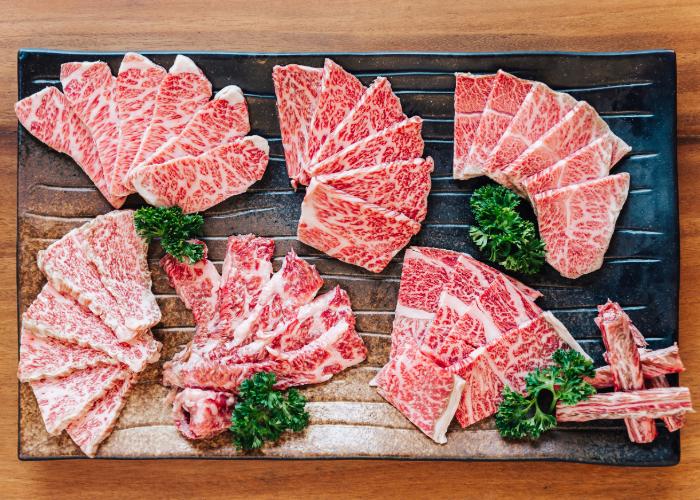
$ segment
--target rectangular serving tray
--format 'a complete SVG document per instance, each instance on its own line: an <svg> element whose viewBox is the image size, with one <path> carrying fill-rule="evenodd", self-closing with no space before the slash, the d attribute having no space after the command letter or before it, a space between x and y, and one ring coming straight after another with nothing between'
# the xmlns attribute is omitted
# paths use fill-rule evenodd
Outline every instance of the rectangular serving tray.
<svg viewBox="0 0 700 500"><path fill-rule="evenodd" d="M226 434L208 442L190 442L180 436L172 425L166 400L168 389L161 385L161 366L192 336L193 320L169 286L157 263L162 249L152 244L150 262L163 320L153 332L164 345L162 361L142 374L113 432L98 452L102 458L382 458L472 460L558 460L623 465L672 465L680 460L680 437L660 427L659 439L649 445L630 444L622 422L563 426L534 444L501 441L491 419L462 431L454 422L445 445L435 445L366 384L388 358L391 324L400 279L402 252L379 276L340 262L299 243L295 237L303 190L293 192L287 179L270 72L275 64L296 63L320 67L329 56L368 84L379 75L388 77L407 114L423 116L426 153L436 159L427 220L412 244L449 248L481 256L469 241L467 230L472 221L468 201L471 192L486 180L453 181L452 174L454 71L488 73L503 69L522 77L541 81L593 104L614 131L632 146L632 153L614 169L631 173L631 189L602 269L577 280L564 279L549 267L540 275L522 280L544 293L540 306L553 311L598 363L602 363L601 337L593 322L597 306L610 298L620 302L655 349L667 346L678 340L679 242L676 162L676 56L671 50L628 53L512 53L490 54L405 53L340 54L278 54L188 53L210 79L215 91L233 83L243 88L250 110L252 132L270 140L271 160L264 178L247 193L230 199L206 212L205 237L212 258L220 267L228 234L253 232L276 240L275 268L290 248L319 267L327 287L339 284L349 292L369 353L368 360L322 384L302 389L310 401L312 424L303 434L292 435L256 454L238 454ZM18 127L18 315L25 310L45 282L35 263L37 252L73 228L111 209L70 157L56 153ZM24 459L78 458L83 456L65 433L53 438L46 433L29 385L21 384L19 402L19 458ZM122 53L75 53L31 49L18 52L19 99L58 82L61 63L78 60L102 60L108 62L116 75ZM176 53L145 53L157 63L169 68ZM127 209L144 204L135 194L127 200Z"/></svg>

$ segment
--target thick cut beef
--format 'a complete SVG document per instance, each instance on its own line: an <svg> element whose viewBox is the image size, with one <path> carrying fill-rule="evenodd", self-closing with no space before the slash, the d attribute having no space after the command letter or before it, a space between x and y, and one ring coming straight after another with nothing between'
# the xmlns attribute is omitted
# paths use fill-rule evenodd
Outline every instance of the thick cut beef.
<svg viewBox="0 0 700 500"><path fill-rule="evenodd" d="M359 80L330 59L325 59L318 103L313 112L306 142L306 158L314 159L316 154L331 134L356 105L366 89Z"/></svg>
<svg viewBox="0 0 700 500"><path fill-rule="evenodd" d="M116 85L116 80L107 64L103 62L70 62L61 65L60 78L65 96L71 104L73 109L90 131L96 144L108 190L114 196L122 196L128 193L123 185L114 186L115 179L114 175L120 131L115 95Z"/></svg>
<svg viewBox="0 0 700 500"><path fill-rule="evenodd" d="M643 375L646 381L655 378L659 378L668 374L679 373L685 370L685 368L679 354L678 346L675 344L667 348L650 351L644 349L640 350L640 361ZM595 387L598 388L608 388L614 386L614 380L611 367L607 365L596 369L595 376L587 381Z"/></svg>
<svg viewBox="0 0 700 500"><path fill-rule="evenodd" d="M159 87L168 72L162 67L155 64L144 56L134 53L126 53L121 63L116 81L115 98L118 117L120 121L120 134L114 171L115 180L112 184L115 189L120 185L125 185L124 195L134 191L127 177L140 145L142 137L151 121Z"/></svg>
<svg viewBox="0 0 700 500"><path fill-rule="evenodd" d="M350 170L363 167L371 167L380 164L403 160L411 160L422 156L424 145L421 135L422 119L416 116L395 124L383 130L369 136L349 146L319 163L312 165L309 170L310 176L315 176Z"/></svg>
<svg viewBox="0 0 700 500"><path fill-rule="evenodd" d="M466 381L465 391L456 414L457 419L464 428L494 414L501 400L502 389L506 385L514 390L522 392L525 388L524 376L535 369L549 364L554 351L567 346L583 353L580 347L562 324L550 312L544 312L537 318L504 334L496 341L473 352L470 356L449 368Z"/></svg>
<svg viewBox="0 0 700 500"><path fill-rule="evenodd" d="M93 403L91 407L85 414L71 422L66 429L68 434L87 456L94 457L100 444L110 435L118 417L126 401L126 396L133 383L132 377L128 376L121 379L116 380L104 395Z"/></svg>
<svg viewBox="0 0 700 500"><path fill-rule="evenodd" d="M48 87L16 103L15 110L18 119L28 132L38 139L57 151L69 155L81 168L111 205L118 209L124 202L126 198L112 196L109 192L95 141L86 125L82 122L71 106L66 97L55 87Z"/></svg>
<svg viewBox="0 0 700 500"><path fill-rule="evenodd" d="M547 168L522 180L522 186L530 200L537 194L545 191L552 190L590 180L601 178L608 175L611 165L613 146L613 135L609 133L604 135Z"/></svg>
<svg viewBox="0 0 700 500"><path fill-rule="evenodd" d="M303 167L309 159L306 155L306 143L313 113L316 107L321 86L322 69L292 64L284 66L275 66L272 73L276 97L276 101L282 139L288 175L295 186L303 180L303 185L308 183Z"/></svg>
<svg viewBox="0 0 700 500"><path fill-rule="evenodd" d="M661 418L669 432L674 432L685 426L685 413L680 415L667 416ZM645 385L646 388L669 388L670 384L665 375L657 377L646 380Z"/></svg>
<svg viewBox="0 0 700 500"><path fill-rule="evenodd" d="M532 87L533 82L521 79L499 70L484 108L467 160L470 169L483 168L489 156L515 116Z"/></svg>
<svg viewBox="0 0 700 500"><path fill-rule="evenodd" d="M214 98L197 111L192 118L178 135L173 137L159 147L147 163L152 164L161 164L175 158L186 156L197 156L218 146L226 144L239 137L245 136L250 130L247 104L240 88L233 84L224 88L216 94Z"/></svg>
<svg viewBox="0 0 700 500"><path fill-rule="evenodd" d="M235 401L234 395L228 392L222 392L192 388L187 388L177 394L173 403L173 419L176 427L180 433L189 439L205 439L213 437L227 430L231 425L231 417Z"/></svg>
<svg viewBox="0 0 700 500"><path fill-rule="evenodd" d="M534 142L555 125L575 106L576 100L567 94L554 91L542 83L535 82L510 123L491 152L483 166L484 172L497 181L507 184L507 179L500 172L513 161Z"/></svg>
<svg viewBox="0 0 700 500"><path fill-rule="evenodd" d="M64 377L56 378L48 378L30 383L46 428L49 434L56 435L66 428L70 423L84 415L91 408L92 404L103 396L117 380L122 380L130 375L127 369L122 365L100 365L73 372Z"/></svg>
<svg viewBox="0 0 700 500"><path fill-rule="evenodd" d="M151 278L147 260L148 243L137 234L134 223L134 211L128 210L111 212L97 217L81 228L83 250L88 259L97 269L102 283L119 305L124 324L127 329L134 332L146 331L160 321L161 313L151 288Z"/></svg>
<svg viewBox="0 0 700 500"><path fill-rule="evenodd" d="M131 341L139 332L129 329L125 324L124 313L128 313L115 299L104 286L99 272L84 251L85 237L82 226L71 231L37 255L37 265L46 277L48 281L56 290L69 295L102 319L114 332L120 341Z"/></svg>
<svg viewBox="0 0 700 500"><path fill-rule="evenodd" d="M527 148L521 155L502 171L512 186L521 193L525 193L521 182L526 178L535 174L559 161L598 138L611 133L607 125L593 108L585 102L580 102L563 117L563 119ZM611 164L615 164L629 151L629 147L619 139L613 149Z"/></svg>
<svg viewBox="0 0 700 500"><path fill-rule="evenodd" d="M600 329L606 349L606 357L611 369L616 390L627 391L640 390L644 388L644 379L638 350L631 332L629 319L623 312L619 304L608 301L605 305L599 306L599 314L595 320ZM647 443L653 441L657 434L655 423L652 419L626 419L625 422L630 440L637 443Z"/></svg>
<svg viewBox="0 0 700 500"><path fill-rule="evenodd" d="M446 432L458 406L465 384L464 380L438 365L415 348L405 350L390 360L380 373L376 380L378 393L396 408L424 433L438 444L447 443Z"/></svg>
<svg viewBox="0 0 700 500"><path fill-rule="evenodd" d="M106 353L74 343L68 343L54 338L37 335L27 328L21 328L18 377L21 382L27 382L46 378L61 377L75 371L102 364L117 364L117 361L110 357Z"/></svg>
<svg viewBox="0 0 700 500"><path fill-rule="evenodd" d="M318 181L379 206L399 212L418 222L423 222L427 213L427 200L431 185L431 174L434 168L432 157L404 161L400 161L325 175L316 177Z"/></svg>
<svg viewBox="0 0 700 500"><path fill-rule="evenodd" d="M566 278L574 278L595 271L601 267L613 234L618 216L627 198L629 187L629 174L623 173L536 194L532 200L537 212L540 235L546 246L546 261Z"/></svg>
<svg viewBox="0 0 700 500"><path fill-rule="evenodd" d="M302 205L302 211L297 234L300 241L344 262L363 267L373 272L381 272L397 252L401 250L420 229L420 224L400 213L372 204L319 182L313 179L308 189Z"/></svg>
<svg viewBox="0 0 700 500"><path fill-rule="evenodd" d="M22 320L22 327L36 335L91 348L104 353L129 367L134 372L141 372L148 363L157 361L160 355L161 344L153 339L151 333L142 333L129 342L121 342L110 328L99 318L69 296L60 293L49 284L47 284L24 314Z"/></svg>
<svg viewBox="0 0 700 500"><path fill-rule="evenodd" d="M173 65L161 83L157 95L151 121L143 135L138 151L132 165L137 166L147 161L160 146L171 138L179 134L197 111L211 99L212 88L210 83L202 72L191 59L182 55L177 55Z"/></svg>
<svg viewBox="0 0 700 500"><path fill-rule="evenodd" d="M483 112L494 82L496 75L482 75L478 76L467 73L456 73L456 82L454 108L455 108L453 178L458 179L467 179L483 175L483 170L477 165L468 164L468 156Z"/></svg>
<svg viewBox="0 0 700 500"><path fill-rule="evenodd" d="M168 277L169 284L173 287L187 309L191 310L197 324L205 324L215 315L218 293L220 286L221 278L215 266L208 258L208 251L205 243L199 240L193 240L189 242L204 245L203 258L194 264L183 262L168 254L161 258L160 264Z"/></svg>
<svg viewBox="0 0 700 500"><path fill-rule="evenodd" d="M131 176L134 187L147 202L155 206L180 206L185 213L203 211L235 195L243 193L254 183L262 178L268 163L269 155L269 146L266 140L258 136L248 136L214 148L196 157L188 156L177 158L162 164L140 166L132 171Z"/></svg>
<svg viewBox="0 0 700 500"><path fill-rule="evenodd" d="M596 394L574 405L558 404L556 413L558 422L585 422L593 420L646 419L645 420L685 415L693 412L689 388L684 387L675 387L671 388L656 388L634 391Z"/></svg>
<svg viewBox="0 0 700 500"><path fill-rule="evenodd" d="M366 137L382 130L396 123L406 119L399 99L392 91L390 83L386 78L380 77L364 92L354 107L328 136L310 161L311 164L319 162L327 158Z"/></svg>

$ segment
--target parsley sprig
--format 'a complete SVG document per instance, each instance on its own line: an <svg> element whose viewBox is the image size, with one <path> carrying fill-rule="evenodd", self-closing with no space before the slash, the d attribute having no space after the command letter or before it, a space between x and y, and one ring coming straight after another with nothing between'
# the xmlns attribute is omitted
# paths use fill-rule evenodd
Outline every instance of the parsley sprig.
<svg viewBox="0 0 700 500"><path fill-rule="evenodd" d="M477 224L470 227L470 236L479 249L487 253L489 259L501 265L507 270L530 274L538 273L544 263L545 249L544 242L537 237L533 222L523 219L517 210L521 200L515 193L502 186L489 184L475 190L469 202Z"/></svg>
<svg viewBox="0 0 700 500"><path fill-rule="evenodd" d="M137 232L149 242L154 238L159 238L164 251L181 261L188 259L191 264L203 259L204 249L203 245L186 241L200 233L204 221L202 216L198 214L183 214L181 208L177 207L166 208L162 207L142 207L137 210L134 217L134 222Z"/></svg>
<svg viewBox="0 0 700 500"><path fill-rule="evenodd" d="M253 450L262 447L265 441L277 441L286 430L298 432L304 429L309 424L309 414L305 411L306 400L297 390L291 389L284 393L273 389L277 376L271 372L261 372L242 382L239 390L238 401L234 408L231 420L232 424L230 428L236 447L243 450Z"/></svg>
<svg viewBox="0 0 700 500"><path fill-rule="evenodd" d="M503 390L503 399L496 415L496 426L502 437L513 439L538 439L543 433L557 426L555 411L558 401L568 405L572 405L588 398L596 392L595 388L583 379L586 377L593 377L595 372L592 362L578 351L559 349L552 356L554 364L544 368L538 368L526 376L526 394L524 395L507 387Z"/></svg>

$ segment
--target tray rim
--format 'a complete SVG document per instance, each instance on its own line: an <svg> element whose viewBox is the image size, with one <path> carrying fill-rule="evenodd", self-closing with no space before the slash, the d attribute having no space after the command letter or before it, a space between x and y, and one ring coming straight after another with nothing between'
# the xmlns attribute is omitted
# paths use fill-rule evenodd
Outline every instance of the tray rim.
<svg viewBox="0 0 700 500"><path fill-rule="evenodd" d="M341 51L334 52L300 51L285 52L213 51L133 50L117 51L50 49L35 47L22 47L17 50L17 95L19 100L23 80L22 61L30 54L81 55L93 57L122 55L129 51L147 55L162 55L167 56L181 54L198 56L279 57L299 56L310 57L354 56L371 57L375 56L456 57L543 57L600 57L621 58L633 56L658 55L668 58L673 70L673 113L671 117L672 140L671 163L674 186L673 192L675 209L675 242L676 246L675 269L677 278L675 286L677 299L675 304L676 314L675 342L680 343L680 274L681 266L679 189L677 147L678 143L677 120L678 93L677 70L677 55L675 50L662 48L625 51L509 51L487 52L433 51ZM416 462L542 462L584 464L620 467L668 467L680 464L682 445L681 430L674 432L670 446L675 448L675 455L670 461L656 462L612 462L570 459L555 457L510 458L448 457L420 457L381 455L375 456L356 455L352 456L301 456L291 457L259 455L213 456L97 456L92 459L125 461L136 460L255 460L273 461L360 460L382 460ZM19 227L20 218L19 209L19 140L17 141L17 182L15 187L18 203L16 213L15 267L17 324L17 349L19 355L21 326L20 274L20 263L17 258L20 250ZM91 458L84 455L27 456L21 452L21 382L17 379L17 458L24 462L37 462L63 460L86 460ZM22 128L18 121L17 139Z"/></svg>

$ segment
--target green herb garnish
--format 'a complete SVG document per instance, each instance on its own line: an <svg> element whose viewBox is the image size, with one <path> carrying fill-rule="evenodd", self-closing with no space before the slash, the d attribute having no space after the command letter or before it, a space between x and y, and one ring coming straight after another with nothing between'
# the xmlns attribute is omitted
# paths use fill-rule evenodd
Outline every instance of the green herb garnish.
<svg viewBox="0 0 700 500"><path fill-rule="evenodd" d="M557 426L555 411L558 401L568 405L572 405L588 398L596 392L595 388L583 379L586 377L593 377L596 371L590 360L577 351L560 349L552 355L554 365L537 369L526 376L526 396L506 387L503 392L503 399L496 415L496 426L502 437L513 439L538 439L543 433Z"/></svg>
<svg viewBox="0 0 700 500"><path fill-rule="evenodd" d="M204 222L203 217L198 214L183 214L181 208L177 207L164 208L148 207L142 207L137 210L134 217L134 221L137 233L149 242L154 238L160 238L163 250L183 263L186 257L190 263L194 263L202 259L204 254L204 245L187 241L200 232Z"/></svg>
<svg viewBox="0 0 700 500"><path fill-rule="evenodd" d="M237 448L244 450L252 450L260 448L267 441L277 441L285 430L298 432L304 429L309 423L309 414L305 410L306 400L296 389L290 389L285 393L273 389L276 379L276 374L269 372L261 372L242 382L239 390L238 401L234 409L231 420L232 424L230 429L234 437L234 442Z"/></svg>
<svg viewBox="0 0 700 500"><path fill-rule="evenodd" d="M539 271L544 263L545 251L545 244L537 236L533 222L524 219L516 210L522 200L515 193L502 186L490 184L477 189L473 194L469 202L477 224L470 227L469 233L472 239L479 249L487 253L489 259L499 264L508 270L529 274L534 274Z"/></svg>

